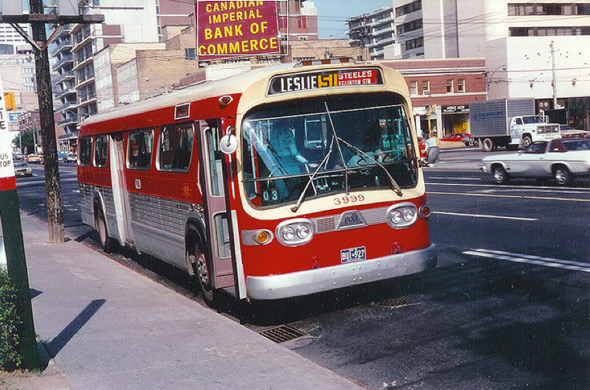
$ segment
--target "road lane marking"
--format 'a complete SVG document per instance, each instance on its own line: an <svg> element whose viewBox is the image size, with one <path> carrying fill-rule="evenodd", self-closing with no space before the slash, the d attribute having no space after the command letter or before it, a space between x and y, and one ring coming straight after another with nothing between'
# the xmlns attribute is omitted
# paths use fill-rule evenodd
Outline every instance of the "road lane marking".
<svg viewBox="0 0 590 390"><path fill-rule="evenodd" d="M495 250L475 249L476 250L464 251L463 254L468 255L509 261L513 262L530 264L534 265L578 271L590 273L590 263L585 263L537 256L500 251Z"/></svg>
<svg viewBox="0 0 590 390"><path fill-rule="evenodd" d="M480 178L456 177L445 177L433 176L428 178L432 179L443 180L447 180L451 179L461 181L481 181L481 179ZM444 185L453 185L453 183L426 183L428 184L432 184L437 185L437 184ZM459 183L456 184L459 185Z"/></svg>
<svg viewBox="0 0 590 390"><path fill-rule="evenodd" d="M568 198L548 197L530 196L522 195L503 195L499 194L467 193L441 192L433 191L427 191L427 194L452 195L482 197L510 198L528 200L550 200L561 201L584 202L590 202L590 199L580 199Z"/></svg>
<svg viewBox="0 0 590 390"><path fill-rule="evenodd" d="M452 212L432 211L431 214L449 215L454 216L470 217L479 218L502 219L522 221L538 221L538 218L515 217L509 216L489 215L483 214L478 214L458 213Z"/></svg>
<svg viewBox="0 0 590 390"><path fill-rule="evenodd" d="M536 186L527 186L523 185L519 186L514 186L487 184L479 184L457 183L447 183L429 182L425 182L426 185L439 186L473 187L482 187L491 188L500 191L511 191L534 190L544 192L576 193L585 193L590 191L590 188L571 188L567 189L559 187L550 188L546 187Z"/></svg>

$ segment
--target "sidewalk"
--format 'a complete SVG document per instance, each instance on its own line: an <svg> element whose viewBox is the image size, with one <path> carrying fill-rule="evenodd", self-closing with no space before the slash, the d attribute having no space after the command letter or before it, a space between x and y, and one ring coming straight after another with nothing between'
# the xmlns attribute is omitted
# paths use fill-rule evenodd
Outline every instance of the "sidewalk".
<svg viewBox="0 0 590 390"><path fill-rule="evenodd" d="M61 388L81 390L150 389L282 389L358 389L362 387L326 369L210 310L131 270L83 244L72 240L63 244L48 244L48 229L35 219L21 213L36 332L53 359L50 366L51 370L61 372L63 376L53 373L52 379L61 378ZM48 387L36 387L35 389L55 389L58 385L48 383Z"/></svg>

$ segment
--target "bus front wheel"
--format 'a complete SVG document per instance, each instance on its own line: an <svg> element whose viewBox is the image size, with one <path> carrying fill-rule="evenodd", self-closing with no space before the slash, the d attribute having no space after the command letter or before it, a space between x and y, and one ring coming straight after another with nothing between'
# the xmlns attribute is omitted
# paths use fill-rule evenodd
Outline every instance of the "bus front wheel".
<svg viewBox="0 0 590 390"><path fill-rule="evenodd" d="M112 237L109 236L104 215L102 208L98 207L95 212L95 225L98 231L99 239L101 245L103 249L107 254L113 251L115 243Z"/></svg>
<svg viewBox="0 0 590 390"><path fill-rule="evenodd" d="M214 302L214 295L212 287L210 269L204 251L197 242L194 246L194 250L191 261L194 267L196 277L203 299L210 306L212 306Z"/></svg>

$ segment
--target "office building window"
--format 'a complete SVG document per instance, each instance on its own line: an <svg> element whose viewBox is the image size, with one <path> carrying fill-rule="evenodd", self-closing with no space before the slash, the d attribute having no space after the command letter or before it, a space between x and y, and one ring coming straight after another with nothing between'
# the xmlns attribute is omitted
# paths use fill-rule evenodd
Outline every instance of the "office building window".
<svg viewBox="0 0 590 390"><path fill-rule="evenodd" d="M425 96L426 95L430 94L430 84L429 80L426 80L422 81L422 92Z"/></svg>
<svg viewBox="0 0 590 390"><path fill-rule="evenodd" d="M409 40L405 42L405 49L407 50L411 50L417 48L423 47L424 45L423 37L419 37L419 38Z"/></svg>
<svg viewBox="0 0 590 390"><path fill-rule="evenodd" d="M449 93L453 93L454 91L454 80L450 79L451 80L446 80L446 92Z"/></svg>
<svg viewBox="0 0 590 390"><path fill-rule="evenodd" d="M396 16L400 16L408 14L419 10L422 9L421 4L421 0L419 0L396 8L395 10Z"/></svg>
<svg viewBox="0 0 590 390"><path fill-rule="evenodd" d="M411 95L417 95L418 93L418 82L416 81L411 81L410 84L410 91Z"/></svg>
<svg viewBox="0 0 590 390"><path fill-rule="evenodd" d="M590 35L590 26L583 26L579 27L511 27L509 30L509 35L512 36L571 36Z"/></svg>
<svg viewBox="0 0 590 390"><path fill-rule="evenodd" d="M397 34L399 35L419 29L423 28L423 21L422 19L419 19L397 26Z"/></svg>
<svg viewBox="0 0 590 390"><path fill-rule="evenodd" d="M196 49L194 48L185 48L185 60L196 60Z"/></svg>
<svg viewBox="0 0 590 390"><path fill-rule="evenodd" d="M306 29L307 27L307 17L305 16L298 16L297 18L298 28L301 29Z"/></svg>
<svg viewBox="0 0 590 390"><path fill-rule="evenodd" d="M466 92L465 83L465 79L459 79L458 81L457 92L460 93L464 93Z"/></svg>
<svg viewBox="0 0 590 390"><path fill-rule="evenodd" d="M550 15L552 16L557 15L590 15L590 4L588 3L579 4L569 3L556 3L508 3L508 16L515 16Z"/></svg>

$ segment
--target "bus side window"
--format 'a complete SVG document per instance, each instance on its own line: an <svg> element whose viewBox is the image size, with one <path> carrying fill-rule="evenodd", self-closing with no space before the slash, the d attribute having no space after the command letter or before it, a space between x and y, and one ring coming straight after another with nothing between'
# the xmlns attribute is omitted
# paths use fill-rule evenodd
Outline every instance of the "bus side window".
<svg viewBox="0 0 590 390"><path fill-rule="evenodd" d="M193 148L194 132L192 124L185 124L165 126L160 135L159 162L159 169L166 170L187 171L190 165L191 157Z"/></svg>
<svg viewBox="0 0 590 390"><path fill-rule="evenodd" d="M106 167L107 160L108 146L108 141L106 135L100 135L95 137L94 160L94 167Z"/></svg>
<svg viewBox="0 0 590 390"><path fill-rule="evenodd" d="M127 166L131 169L149 169L151 162L153 139L153 130L137 130L131 132L129 136Z"/></svg>
<svg viewBox="0 0 590 390"><path fill-rule="evenodd" d="M207 163L206 165L209 171L209 188L211 196L223 196L224 194L223 178L222 169L223 155L219 148L220 130L218 123L214 120L210 120L201 125L204 127L202 128L206 135L205 136Z"/></svg>
<svg viewBox="0 0 590 390"><path fill-rule="evenodd" d="M79 153L78 151L80 165L85 166L90 166L92 159L92 137L81 137L79 145Z"/></svg>

